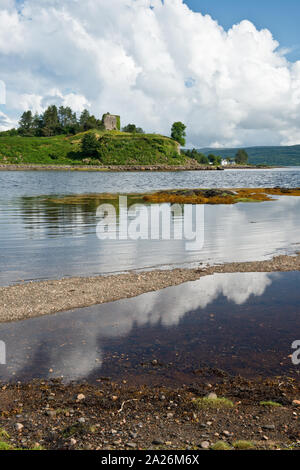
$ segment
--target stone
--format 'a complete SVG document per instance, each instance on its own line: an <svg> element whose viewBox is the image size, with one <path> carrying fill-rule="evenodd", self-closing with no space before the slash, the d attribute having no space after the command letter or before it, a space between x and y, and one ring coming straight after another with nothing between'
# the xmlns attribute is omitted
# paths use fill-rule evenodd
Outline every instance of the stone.
<svg viewBox="0 0 300 470"><path fill-rule="evenodd" d="M210 447L210 443L207 441L203 441L200 445L201 448L206 450L207 449L211 448Z"/></svg>
<svg viewBox="0 0 300 470"><path fill-rule="evenodd" d="M212 392L208 394L207 397L209 399L214 399L212 400L217 399L217 394L213 392Z"/></svg>
<svg viewBox="0 0 300 470"><path fill-rule="evenodd" d="M85 424L85 420L86 421L84 417L80 417L78 420L78 422L83 424L84 422Z"/></svg>
<svg viewBox="0 0 300 470"><path fill-rule="evenodd" d="M102 118L102 122L104 126L105 130L119 130L118 128L118 124L119 116L115 115L111 115L110 113L105 113Z"/></svg>
<svg viewBox="0 0 300 470"><path fill-rule="evenodd" d="M130 442L129 441L126 445L127 447L135 449L137 446L137 444Z"/></svg>
<svg viewBox="0 0 300 470"><path fill-rule="evenodd" d="M19 432L21 432L22 431L24 427L23 424L19 423L16 423L15 425L15 429Z"/></svg>
<svg viewBox="0 0 300 470"><path fill-rule="evenodd" d="M78 394L77 396L77 400L80 401L81 401L85 399L85 395L81 393L82 394Z"/></svg>
<svg viewBox="0 0 300 470"><path fill-rule="evenodd" d="M298 406L300 406L300 400L293 400L292 404Z"/></svg>
<svg viewBox="0 0 300 470"><path fill-rule="evenodd" d="M272 425L265 424L267 425L262 425L261 427L266 430L275 430L275 425L270 424Z"/></svg>

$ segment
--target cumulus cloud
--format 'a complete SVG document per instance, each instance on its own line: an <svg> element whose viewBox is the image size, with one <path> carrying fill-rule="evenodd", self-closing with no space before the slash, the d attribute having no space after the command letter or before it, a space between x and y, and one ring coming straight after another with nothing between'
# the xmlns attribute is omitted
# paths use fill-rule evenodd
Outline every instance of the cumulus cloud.
<svg viewBox="0 0 300 470"><path fill-rule="evenodd" d="M83 2L76 0L25 0L22 4L9 0L0 0L0 79L5 81L7 88L7 102L11 120L28 106L38 112L50 101L71 104L79 111L86 105L98 116L107 111L121 114L123 123L134 122L149 131L168 134L173 120L183 120L188 128L188 144L195 146L224 146L260 144L299 144L300 102L300 61L291 64L285 57L285 52L267 29L259 30L250 22L245 20L226 31L209 16L193 12L180 0L87 0Z"/></svg>

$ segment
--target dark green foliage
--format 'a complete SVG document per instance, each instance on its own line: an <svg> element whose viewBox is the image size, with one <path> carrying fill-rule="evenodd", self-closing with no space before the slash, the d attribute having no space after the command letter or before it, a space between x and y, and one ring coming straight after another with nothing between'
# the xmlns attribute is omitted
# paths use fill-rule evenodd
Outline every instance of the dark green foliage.
<svg viewBox="0 0 300 470"><path fill-rule="evenodd" d="M33 118L32 113L29 109L29 111L26 111L23 113L19 122L19 130L20 134L24 136L28 136L33 135Z"/></svg>
<svg viewBox="0 0 300 470"><path fill-rule="evenodd" d="M219 156L217 156L213 154L209 154L208 157L209 162L214 165L220 165L221 163L222 158Z"/></svg>
<svg viewBox="0 0 300 470"><path fill-rule="evenodd" d="M235 157L235 162L240 165L244 165L248 163L248 155L246 151L242 149L239 149L236 154Z"/></svg>
<svg viewBox="0 0 300 470"><path fill-rule="evenodd" d="M182 122L174 122L171 129L171 138L173 139L181 145L183 146L185 145L186 127Z"/></svg>
<svg viewBox="0 0 300 470"><path fill-rule="evenodd" d="M84 158L89 158L87 157L94 158L98 158L99 156L99 151L100 147L99 142L95 135L92 133L88 133L83 136L81 143L81 151Z"/></svg>
<svg viewBox="0 0 300 470"><path fill-rule="evenodd" d="M30 110L23 113L19 122L19 126L18 131L19 135L30 137L34 136L41 137L48 137L65 134L68 135L75 135L75 134L93 129L103 130L104 128L102 121L91 115L88 110L83 110L78 121L75 111L74 113L70 107L59 106L59 109L54 105L47 108L43 114L39 115L37 113L33 116ZM0 136L13 135L10 131L0 133Z"/></svg>
<svg viewBox="0 0 300 470"><path fill-rule="evenodd" d="M208 165L209 163L208 157L203 154L204 153L199 152L194 148L195 149L182 151L182 153L188 157L189 158L195 159L199 164Z"/></svg>
<svg viewBox="0 0 300 470"><path fill-rule="evenodd" d="M127 126L123 127L122 131L124 132L131 133L138 133L143 134L144 132L142 128L138 127L137 128L135 124L128 124Z"/></svg>
<svg viewBox="0 0 300 470"><path fill-rule="evenodd" d="M184 163L184 157L178 154L176 145L172 140L162 136L145 134L133 134L113 133L109 132L104 134L99 140L100 148L99 152L101 160L104 164L130 165L131 164L151 165L158 164L169 164L174 165Z"/></svg>
<svg viewBox="0 0 300 470"><path fill-rule="evenodd" d="M61 133L61 129L58 117L58 111L57 107L54 105L48 107L43 115L42 119L43 121L42 131L44 136L53 136Z"/></svg>
<svg viewBox="0 0 300 470"><path fill-rule="evenodd" d="M93 129L103 129L104 127L102 121L97 119L94 115L90 115L89 111L85 109L81 114L79 121L79 130L82 131L87 131Z"/></svg>

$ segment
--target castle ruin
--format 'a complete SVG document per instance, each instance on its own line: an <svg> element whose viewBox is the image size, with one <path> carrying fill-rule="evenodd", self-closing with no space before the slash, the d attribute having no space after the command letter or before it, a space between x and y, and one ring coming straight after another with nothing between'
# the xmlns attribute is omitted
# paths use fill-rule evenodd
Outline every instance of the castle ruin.
<svg viewBox="0 0 300 470"><path fill-rule="evenodd" d="M110 130L108 131L115 130L120 130L120 116L116 115L112 115L109 113L107 113L103 115L102 120L103 125L105 130Z"/></svg>

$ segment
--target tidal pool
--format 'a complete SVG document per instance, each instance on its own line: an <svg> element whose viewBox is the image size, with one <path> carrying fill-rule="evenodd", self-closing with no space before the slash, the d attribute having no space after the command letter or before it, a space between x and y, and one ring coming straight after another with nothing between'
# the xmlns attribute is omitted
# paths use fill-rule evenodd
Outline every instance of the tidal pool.
<svg viewBox="0 0 300 470"><path fill-rule="evenodd" d="M287 374L298 379L300 367L292 364L292 343L300 338L300 272L284 273L256 273L218 274L156 292L144 294L138 297L38 318L0 325L0 340L6 343L7 365L0 365L0 381L30 380L36 378L50 378L63 376L65 382L83 379L93 383L104 377L136 383L167 384L186 384L216 376L237 375L252 377L266 377Z"/></svg>

